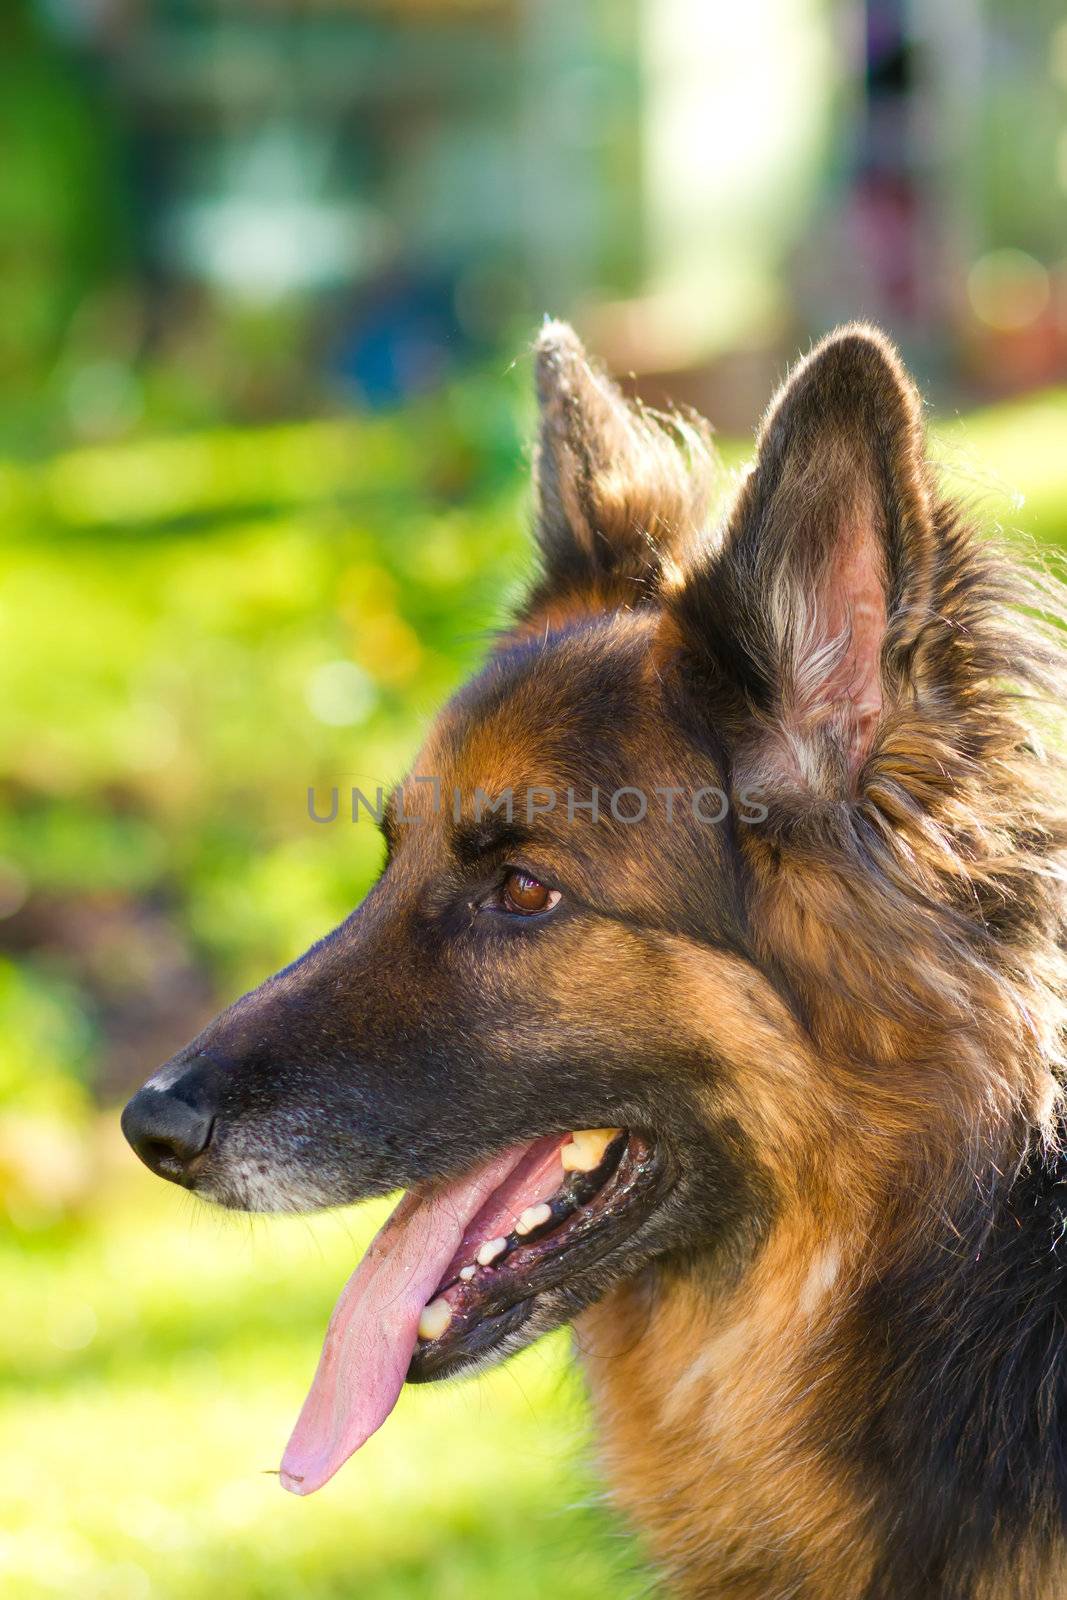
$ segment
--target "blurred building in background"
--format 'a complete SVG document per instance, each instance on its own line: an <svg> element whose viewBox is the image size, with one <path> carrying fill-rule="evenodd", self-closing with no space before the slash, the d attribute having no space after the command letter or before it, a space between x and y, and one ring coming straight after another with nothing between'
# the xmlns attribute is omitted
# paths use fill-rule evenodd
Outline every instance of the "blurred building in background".
<svg viewBox="0 0 1067 1600"><path fill-rule="evenodd" d="M632 276L637 255L626 225L636 204L638 110L632 7L578 6L561 1L424 5L151 4L88 12L69 1L52 11L82 20L81 45L126 127L137 260L161 321L185 293L251 313L287 309L315 326L319 361L372 403L395 401L441 379L449 361L498 343L533 287L545 303L573 300L577 286Z"/></svg>
<svg viewBox="0 0 1067 1600"><path fill-rule="evenodd" d="M638 11L628 0L575 5L566 0L484 0L480 3L286 4L269 1L47 0L29 7L21 0L25 39L81 105L89 138L94 111L107 147L110 192L123 222L109 282L121 281L128 300L104 324L133 318L119 343L182 367L191 385L246 414L305 411L329 393L375 406L393 404L438 382L528 328L533 308L572 307L581 294L620 293L639 278L640 142Z"/></svg>
<svg viewBox="0 0 1067 1600"><path fill-rule="evenodd" d="M748 421L787 352L848 314L886 322L929 380L947 390L1008 390L1055 378L1067 352L1067 24L1057 0L752 0L742 8L711 0L87 0L13 0L4 73L10 151L0 182L5 257L18 255L31 313L11 340L55 427L57 401L74 434L120 432L143 421L288 414L348 402L387 407L486 356L514 352L545 310L574 316L614 368L661 379L663 389L703 402L728 426Z"/></svg>

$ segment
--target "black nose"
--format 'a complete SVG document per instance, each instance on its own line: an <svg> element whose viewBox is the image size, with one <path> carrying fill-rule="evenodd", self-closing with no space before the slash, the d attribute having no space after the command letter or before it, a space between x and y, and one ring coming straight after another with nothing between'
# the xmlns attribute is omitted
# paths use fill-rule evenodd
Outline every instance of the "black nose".
<svg viewBox="0 0 1067 1600"><path fill-rule="evenodd" d="M215 1113L208 1087L214 1072L213 1064L207 1063L207 1073L194 1065L165 1088L155 1087L151 1081L134 1095L124 1109L121 1119L122 1131L137 1155L155 1174L175 1182L188 1182L190 1164L208 1147L214 1127Z"/></svg>

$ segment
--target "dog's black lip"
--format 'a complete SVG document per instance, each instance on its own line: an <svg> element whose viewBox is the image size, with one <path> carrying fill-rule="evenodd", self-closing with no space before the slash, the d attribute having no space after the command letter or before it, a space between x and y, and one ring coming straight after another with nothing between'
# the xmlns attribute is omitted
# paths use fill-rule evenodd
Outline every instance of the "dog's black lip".
<svg viewBox="0 0 1067 1600"><path fill-rule="evenodd" d="M581 1278L626 1243L661 1203L670 1180L659 1142L646 1132L630 1128L620 1159L595 1197L606 1196L603 1208L576 1211L561 1227L522 1247L524 1268L521 1278L508 1271L506 1262L478 1286L480 1291L469 1307L458 1309L450 1326L439 1339L416 1345L405 1380L411 1383L431 1382L472 1366L524 1326L540 1302L557 1290L567 1291L574 1314L596 1296L583 1297ZM530 1268L530 1253L544 1247Z"/></svg>

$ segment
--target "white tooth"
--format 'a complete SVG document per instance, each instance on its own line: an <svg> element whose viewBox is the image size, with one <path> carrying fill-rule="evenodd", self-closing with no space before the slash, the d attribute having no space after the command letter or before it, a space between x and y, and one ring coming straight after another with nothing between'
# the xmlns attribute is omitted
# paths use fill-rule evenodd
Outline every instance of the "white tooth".
<svg viewBox="0 0 1067 1600"><path fill-rule="evenodd" d="M560 1157L564 1171L592 1171L600 1164L608 1146L621 1131L616 1128L577 1130L571 1135L570 1141L561 1148Z"/></svg>
<svg viewBox="0 0 1067 1600"><path fill-rule="evenodd" d="M442 1296L430 1302L423 1310L418 1325L418 1336L420 1340L429 1341L438 1339L446 1330L452 1319L452 1309L448 1301Z"/></svg>
<svg viewBox="0 0 1067 1600"><path fill-rule="evenodd" d="M482 1244L477 1253L476 1259L479 1265L488 1266L502 1254L507 1249L507 1240L503 1237L498 1237Z"/></svg>
<svg viewBox="0 0 1067 1600"><path fill-rule="evenodd" d="M477 1270L475 1265L467 1265L460 1269L458 1276L462 1281L469 1281L473 1279Z"/></svg>
<svg viewBox="0 0 1067 1600"><path fill-rule="evenodd" d="M525 1235L540 1227L550 1220L552 1214L550 1204L543 1202L525 1209L516 1222L514 1231L520 1235Z"/></svg>

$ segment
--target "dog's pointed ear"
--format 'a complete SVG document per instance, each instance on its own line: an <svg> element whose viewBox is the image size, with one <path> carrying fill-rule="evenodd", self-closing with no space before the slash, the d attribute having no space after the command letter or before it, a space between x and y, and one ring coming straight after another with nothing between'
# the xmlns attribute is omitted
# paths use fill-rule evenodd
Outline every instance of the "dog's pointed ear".
<svg viewBox="0 0 1067 1600"><path fill-rule="evenodd" d="M672 618L685 650L703 661L719 682L735 685L745 734L761 780L825 792L853 792L892 693L898 688L919 634L930 615L936 534L919 396L890 344L873 329L854 325L829 336L789 376L766 415L759 434L757 459L734 503L721 547L698 561L671 595Z"/></svg>
<svg viewBox="0 0 1067 1600"><path fill-rule="evenodd" d="M697 418L665 417L627 403L615 385L592 367L574 331L564 323L548 321L535 345L539 432L536 454L536 515L541 574L523 610L526 618L557 618L620 606L635 607L654 599L664 569L680 543L697 535L707 516L713 461L708 427Z"/></svg>

